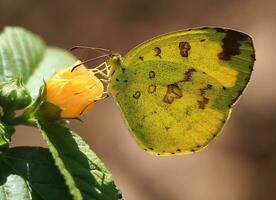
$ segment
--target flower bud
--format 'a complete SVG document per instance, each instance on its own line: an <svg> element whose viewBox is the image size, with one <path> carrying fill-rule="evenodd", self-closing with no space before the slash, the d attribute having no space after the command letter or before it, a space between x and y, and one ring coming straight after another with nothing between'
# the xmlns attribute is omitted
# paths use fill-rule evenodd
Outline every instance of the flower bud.
<svg viewBox="0 0 276 200"><path fill-rule="evenodd" d="M6 125L1 122L0 123L0 151L3 150L7 149L9 146L10 141L11 139L11 135L14 133L15 129L13 127L9 126Z"/></svg>
<svg viewBox="0 0 276 200"><path fill-rule="evenodd" d="M46 83L47 89L47 101L57 106L61 109L61 118L73 118L77 117L92 107L94 102L99 99L102 95L104 91L104 87L101 81L96 77L92 71L88 69L83 65L78 66L73 69L74 66L80 63L79 60L75 65L61 70L56 72Z"/></svg>
<svg viewBox="0 0 276 200"><path fill-rule="evenodd" d="M27 89L24 85L21 78L14 78L16 79L11 79L11 80L0 83L0 106L2 106L4 110L8 111L12 111L22 109L28 106L31 102L31 97Z"/></svg>

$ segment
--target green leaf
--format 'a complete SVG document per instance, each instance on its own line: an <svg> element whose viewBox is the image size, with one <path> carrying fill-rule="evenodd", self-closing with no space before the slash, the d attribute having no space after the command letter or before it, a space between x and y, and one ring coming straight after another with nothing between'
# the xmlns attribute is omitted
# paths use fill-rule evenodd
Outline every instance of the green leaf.
<svg viewBox="0 0 276 200"><path fill-rule="evenodd" d="M6 181L0 186L0 199L3 200L29 200L33 199L32 196L31 192L28 185L25 181L24 179L17 175L11 174L10 175L6 177ZM3 166L4 165L0 166L3 167ZM16 188L18 189L13 189Z"/></svg>
<svg viewBox="0 0 276 200"><path fill-rule="evenodd" d="M35 35L30 32L18 27L6 27L0 35L0 81L6 80L14 77L21 76L24 83L26 83L29 78L33 73L35 69L44 55L45 49L46 48L42 39Z"/></svg>
<svg viewBox="0 0 276 200"><path fill-rule="evenodd" d="M64 183L64 179L59 172L56 167L54 162L48 149L37 147L16 147L10 149L2 154L0 154L0 200L46 200L50 199L53 200L68 199L68 200L72 199L67 187Z"/></svg>
<svg viewBox="0 0 276 200"><path fill-rule="evenodd" d="M107 170L104 165L95 154L90 150L88 145L77 135L69 129L54 123L49 124L38 122L38 126L41 130L42 135L48 146L57 166L64 177L74 200L78 200L82 199L87 200L115 200L122 199L121 193L117 189L110 174Z"/></svg>
<svg viewBox="0 0 276 200"><path fill-rule="evenodd" d="M46 51L44 56L40 63L37 67L33 74L29 78L29 79L26 84L27 87L30 91L32 97L36 97L38 94L39 89L43 83L44 80L48 80L52 74L61 69L69 66L76 62L76 58L74 57L68 52L64 50L57 48L48 48Z"/></svg>
<svg viewBox="0 0 276 200"><path fill-rule="evenodd" d="M74 63L76 59L69 53L63 50L56 48L49 47L51 48L46 47L42 39L34 34L22 28L16 27L6 27L0 35L0 82L8 80L17 77L21 77L23 81L27 86L33 98L37 96L39 88L43 83L43 80L47 80L54 72L61 68L69 66Z"/></svg>

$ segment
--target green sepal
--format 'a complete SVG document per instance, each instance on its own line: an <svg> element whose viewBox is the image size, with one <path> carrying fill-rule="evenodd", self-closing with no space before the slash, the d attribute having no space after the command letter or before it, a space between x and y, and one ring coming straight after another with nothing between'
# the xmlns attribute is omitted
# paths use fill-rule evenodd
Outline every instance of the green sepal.
<svg viewBox="0 0 276 200"><path fill-rule="evenodd" d="M28 106L31 102L31 97L28 90L27 89L23 83L22 79L19 77L0 83L0 105L3 107L4 111L11 112L15 110L16 110L22 109Z"/></svg>
<svg viewBox="0 0 276 200"><path fill-rule="evenodd" d="M38 110L35 114L36 118L40 120L41 121L54 121L61 120L61 109L55 105L49 102L45 101L43 101Z"/></svg>
<svg viewBox="0 0 276 200"><path fill-rule="evenodd" d="M61 117L61 109L57 106L47 101L47 96L46 83L40 87L39 94L38 96L29 107L28 106L23 114L24 120L28 123L26 124L33 125L37 120L42 121L47 121L51 122L56 121L60 122L62 124L66 124L65 119L64 121Z"/></svg>
<svg viewBox="0 0 276 200"><path fill-rule="evenodd" d="M1 151L5 150L9 148L9 146L11 139L12 134L16 131L15 130L13 127L5 125L4 123L0 122L0 151Z"/></svg>

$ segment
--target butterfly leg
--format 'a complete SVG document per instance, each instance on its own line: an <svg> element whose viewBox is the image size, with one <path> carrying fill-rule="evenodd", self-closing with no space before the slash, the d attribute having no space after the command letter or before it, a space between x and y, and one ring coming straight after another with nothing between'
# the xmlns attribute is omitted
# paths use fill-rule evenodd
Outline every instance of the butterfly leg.
<svg viewBox="0 0 276 200"><path fill-rule="evenodd" d="M108 80L104 79L100 79L100 81L102 81L104 83L108 84Z"/></svg>
<svg viewBox="0 0 276 200"><path fill-rule="evenodd" d="M108 78L109 71L109 67L105 62L96 67L90 70L96 74L100 74L106 78ZM104 66L102 70L101 67L103 66Z"/></svg>
<svg viewBox="0 0 276 200"><path fill-rule="evenodd" d="M102 75L104 78L107 78L107 74L103 71L105 70L100 70L95 68L91 70L93 73Z"/></svg>
<svg viewBox="0 0 276 200"><path fill-rule="evenodd" d="M110 66L106 64L108 63L105 62L103 63L102 63L98 66L93 69L99 69L103 66L104 66L102 70L100 71L106 71L108 74Z"/></svg>
<svg viewBox="0 0 276 200"><path fill-rule="evenodd" d="M105 66L105 62L103 63L102 63L96 67L92 69L98 69L102 67L103 66ZM105 67L104 68L105 70Z"/></svg>
<svg viewBox="0 0 276 200"><path fill-rule="evenodd" d="M98 102L97 101L105 99L109 97L109 96L108 92L103 92L103 93L99 98L98 96L95 100L94 98L94 102Z"/></svg>
<svg viewBox="0 0 276 200"><path fill-rule="evenodd" d="M96 67L92 69L92 71L95 70L95 72L99 72L97 71L99 70L104 73L105 73L105 76L109 77L110 71L111 66L109 65L105 62ZM100 69L103 65L104 67L101 69Z"/></svg>

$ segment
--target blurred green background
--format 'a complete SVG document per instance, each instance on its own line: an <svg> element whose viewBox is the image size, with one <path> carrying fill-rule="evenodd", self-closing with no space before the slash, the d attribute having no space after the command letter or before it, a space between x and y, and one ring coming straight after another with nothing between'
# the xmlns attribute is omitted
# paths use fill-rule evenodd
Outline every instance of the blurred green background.
<svg viewBox="0 0 276 200"><path fill-rule="evenodd" d="M156 1L142 0L137 1L125 0L109 0L105 1L95 0L64 0L54 1L24 0L0 0L0 29L9 24L22 26L42 36L48 44L68 49L75 45L87 45L107 48L123 54L139 43L154 36L171 31L193 27L204 26L221 26L240 30L249 34L253 37L256 50L256 58L255 69L248 87L241 99L234 108L231 118L220 136L202 152L184 156L170 157L158 157L149 155L141 150L135 143L124 124L117 107L111 97L98 103L88 114L82 117L84 123L77 121L72 121L71 127L80 134L105 163L113 175L116 182L121 189L126 200L211 200L215 199L228 200L249 200L276 199L276 72L275 59L276 45L275 41L276 29L276 0L270 0L174 0L160 0ZM13 145L44 145L38 133L33 129L19 126L17 134L13 137Z"/></svg>

